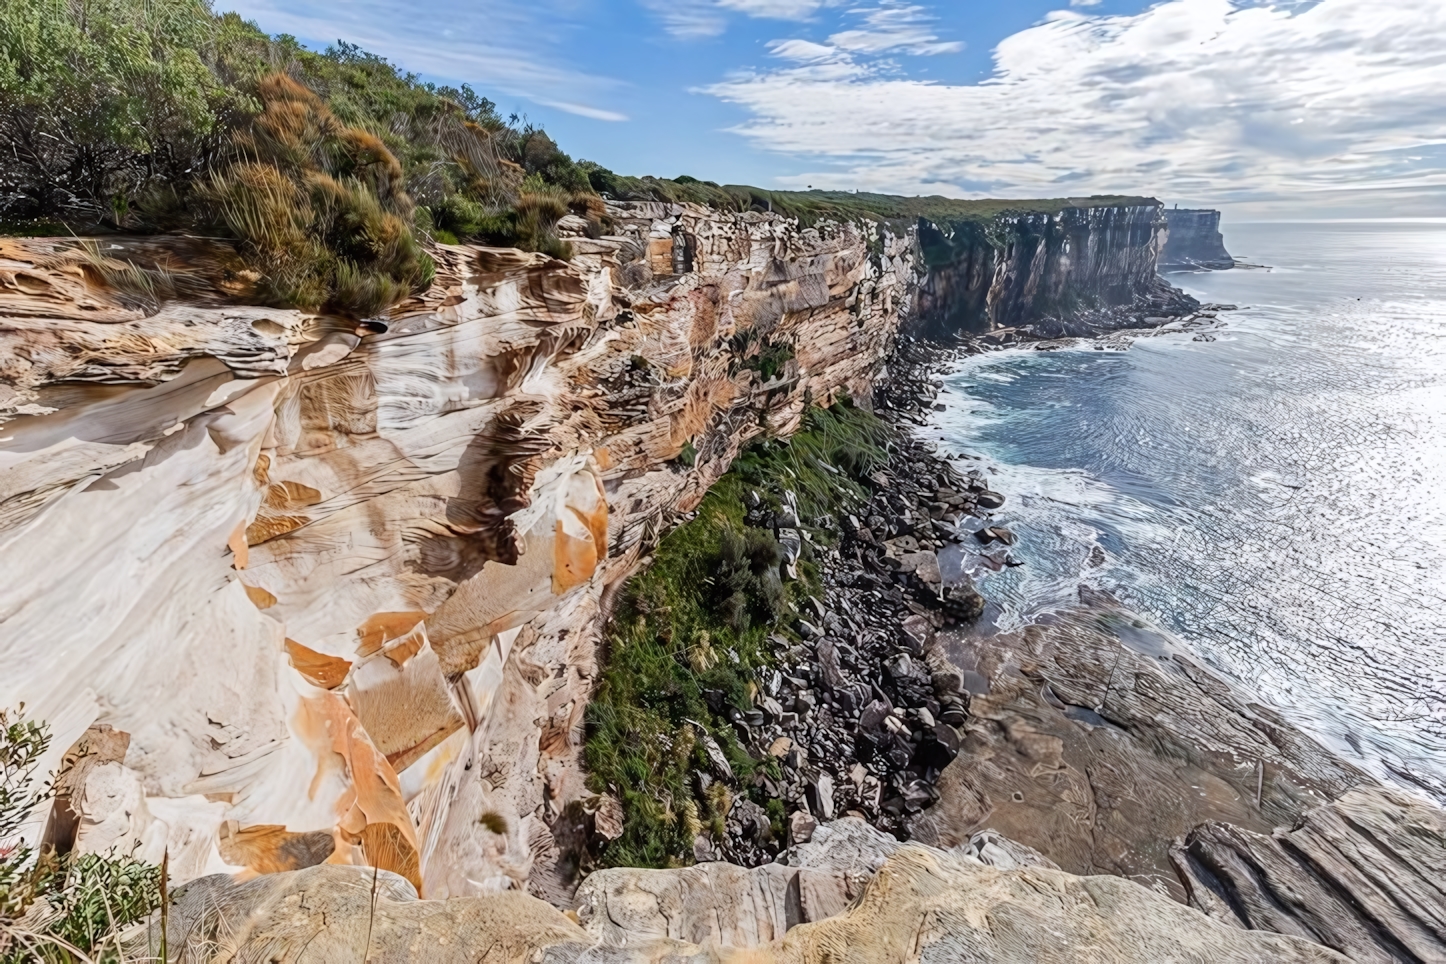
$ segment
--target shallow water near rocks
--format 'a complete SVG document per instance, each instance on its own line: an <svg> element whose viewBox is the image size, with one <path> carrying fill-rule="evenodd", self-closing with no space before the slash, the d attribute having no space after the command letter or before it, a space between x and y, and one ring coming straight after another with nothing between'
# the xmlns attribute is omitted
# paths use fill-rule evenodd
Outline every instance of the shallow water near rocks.
<svg viewBox="0 0 1446 964"><path fill-rule="evenodd" d="M1241 305L1198 341L1198 331L1139 337L1127 352L1101 351L1086 341L1054 351L1016 349L964 359L948 377L931 434L943 451L979 456L961 467L982 467L1010 501L994 517L1020 534L1012 554L1027 564L984 575L996 625L1006 630L1077 602L1081 585L1104 590L1192 647L1202 658L1268 700L1337 751L1384 778L1446 800L1446 222L1227 224L1226 243L1235 256L1273 269L1171 275L1171 280L1204 301Z"/></svg>

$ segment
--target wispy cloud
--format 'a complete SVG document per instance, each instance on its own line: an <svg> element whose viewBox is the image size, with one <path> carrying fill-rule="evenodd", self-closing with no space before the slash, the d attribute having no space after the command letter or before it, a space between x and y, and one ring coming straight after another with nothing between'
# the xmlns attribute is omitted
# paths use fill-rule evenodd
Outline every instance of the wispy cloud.
<svg viewBox="0 0 1446 964"><path fill-rule="evenodd" d="M738 13L752 18L790 21L803 21L811 18L824 8L838 5L843 0L642 0L643 5L658 17L669 34L679 39L688 40L720 35L727 29L729 13Z"/></svg>
<svg viewBox="0 0 1446 964"><path fill-rule="evenodd" d="M826 168L787 181L926 193L1079 194L1119 190L1223 201L1359 191L1423 191L1446 185L1446 104L1446 5L1437 0L1337 0L1284 5L1213 0L1167 0L1135 16L1097 16L1062 10L997 45L994 75L979 85L950 85L909 78L868 55L939 43L935 38L845 45L830 37L831 53L793 40L775 43L770 50L790 64L740 74L707 90L748 110L753 118L737 130L763 148L822 161ZM899 35L925 24L894 20Z"/></svg>
<svg viewBox="0 0 1446 964"><path fill-rule="evenodd" d="M448 6L443 29L434 17L418 17L415 7L404 0L347 0L343 17L335 0L217 0L217 10L234 10L272 33L287 33L322 42L341 38L407 67L434 76L470 83L483 90L501 92L581 116L610 121L626 120L625 115L588 101L622 87L615 79L559 65L563 62L547 44L555 17L548 0L489 0L485 4Z"/></svg>
<svg viewBox="0 0 1446 964"><path fill-rule="evenodd" d="M806 20L823 7L833 5L829 0L718 0L718 5L753 17L786 20Z"/></svg>
<svg viewBox="0 0 1446 964"><path fill-rule="evenodd" d="M914 55L932 55L956 52L963 49L964 43L957 41L942 41L929 26L936 18L924 8L916 5L887 4L876 9L863 11L863 24L860 28L836 33L829 37L829 44L846 51L874 54L896 51Z"/></svg>
<svg viewBox="0 0 1446 964"><path fill-rule="evenodd" d="M673 37L684 40L691 40L719 35L726 30L727 18L714 0L642 0L644 6L657 16L667 32Z"/></svg>

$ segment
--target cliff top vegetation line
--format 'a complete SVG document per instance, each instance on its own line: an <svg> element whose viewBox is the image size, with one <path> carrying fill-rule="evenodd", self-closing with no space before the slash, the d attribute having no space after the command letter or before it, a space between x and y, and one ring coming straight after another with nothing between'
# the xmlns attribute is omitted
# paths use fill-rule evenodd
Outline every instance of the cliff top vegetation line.
<svg viewBox="0 0 1446 964"><path fill-rule="evenodd" d="M1089 207L1158 205L1157 199L1140 196L1118 195L1044 199L959 199L935 195L912 197L865 192L811 190L805 191L774 191L743 185L722 185L685 176L672 179L618 175L585 160L579 164L587 172L591 185L605 196L623 200L703 204L720 209L769 211L797 219L806 226L820 220L856 220L862 218L892 222L914 222L921 219L941 224L985 224L1007 213L1056 214L1068 208Z"/></svg>
<svg viewBox="0 0 1446 964"><path fill-rule="evenodd" d="M0 230L22 234L181 233L228 240L241 257L231 270L238 296L252 301L363 317L383 310L430 283L433 269L427 244L474 241L569 257L569 246L556 235L556 223L569 212L586 218L592 234L606 231L603 198L699 203L723 210L775 212L809 225L820 220L934 221L951 233L960 226L980 227L1005 212L1056 213L1068 207L1158 203L1151 199L1117 196L1029 201L898 197L871 193L775 191L696 180L620 176L595 163L573 160L541 129L516 116L500 117L494 103L470 88L432 85L345 41L316 53L289 36L269 37L233 13L216 16L206 0L0 0L0 144L7 161L0 173ZM138 280L163 290L168 279L158 275Z"/></svg>

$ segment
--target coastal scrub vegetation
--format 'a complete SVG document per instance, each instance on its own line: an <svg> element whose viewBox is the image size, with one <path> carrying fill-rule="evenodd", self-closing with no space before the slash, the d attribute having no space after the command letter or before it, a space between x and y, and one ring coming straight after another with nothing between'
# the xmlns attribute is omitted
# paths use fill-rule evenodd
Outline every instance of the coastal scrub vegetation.
<svg viewBox="0 0 1446 964"><path fill-rule="evenodd" d="M474 241L569 257L556 224L569 213L581 216L594 236L606 230L605 199L694 202L729 211L772 211L810 225L826 219L938 224L925 260L949 259L957 243L972 240L996 215L1017 210L1053 213L1081 200L978 201L825 191L787 192L679 178L626 177L565 154L545 131L514 115L502 118L494 103L471 88L432 85L349 43L313 52L288 35L270 37L233 13L214 15L208 0L0 0L0 234L174 233L231 242L242 262L222 266L227 289L252 301L362 317L379 312L429 285L434 272L428 244ZM1091 203L1138 203L1143 199L1094 197Z"/></svg>
<svg viewBox="0 0 1446 964"><path fill-rule="evenodd" d="M585 172L544 132L517 117L500 117L494 103L470 89L430 85L353 45L340 43L320 53L306 49L290 36L269 37L234 14L214 15L206 0L0 0L0 146L7 161L0 171L0 220L8 233L177 233L230 239L243 258L251 296L270 303L363 316L381 310L430 284L433 269L426 245L471 240L569 256L554 227L567 213L578 213L597 229L604 209Z"/></svg>
<svg viewBox="0 0 1446 964"><path fill-rule="evenodd" d="M1021 200L999 199L963 199L938 196L910 197L863 192L815 190L801 191L775 191L743 185L723 185L687 176L672 178L622 176L589 161L580 161L594 189L605 197L618 199L701 203L721 210L770 212L797 219L806 227L823 220L845 221L867 219L904 226L923 220L945 226L987 225L1000 215L1018 212L1053 214L1080 205L1133 205L1158 203L1153 199L1133 196L1097 195L1086 197Z"/></svg>
<svg viewBox="0 0 1446 964"><path fill-rule="evenodd" d="M77 964L81 962L119 961L123 957L121 933L163 903L163 869L123 854L63 854L47 847L37 851L24 843L22 830L37 807L54 794L54 783L36 784L36 770L51 741L47 725L25 718L22 713L0 710L0 964Z"/></svg>
<svg viewBox="0 0 1446 964"><path fill-rule="evenodd" d="M755 708L762 674L774 666L780 652L798 643L797 622L808 597L820 591L809 542L831 540L829 520L865 497L866 476L885 460L892 430L872 413L843 403L808 412L802 429L791 438L760 441L745 451L705 496L694 517L661 540L650 567L629 581L609 630L604 667L588 712L585 758L592 790L616 795L623 808L623 833L597 855L601 865L663 867L691 864L698 835L722 842L726 817L737 794L746 794L768 814L773 836L783 837L784 805L764 792L759 774L779 779L778 764L765 747L745 746L733 724ZM786 578L786 551L775 528L775 513L795 511L804 533L796 579Z"/></svg>

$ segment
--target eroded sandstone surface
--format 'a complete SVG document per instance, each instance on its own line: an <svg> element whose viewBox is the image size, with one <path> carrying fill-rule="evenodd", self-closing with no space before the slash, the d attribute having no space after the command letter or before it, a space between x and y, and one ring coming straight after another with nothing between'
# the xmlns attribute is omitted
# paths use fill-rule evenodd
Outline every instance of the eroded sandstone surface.
<svg viewBox="0 0 1446 964"><path fill-rule="evenodd" d="M61 240L7 240L3 255L4 427L0 602L0 701L51 723L56 757L97 722L129 735L129 747L75 792L80 845L132 847L182 880L221 870L263 872L327 861L382 866L434 897L520 888L549 864L551 819L585 794L576 756L604 602L669 522L692 507L747 440L764 431L788 434L805 408L848 392L866 398L913 291L911 241L868 223L803 228L772 216L634 203L612 210L614 236L591 240L576 229L570 263L508 249L440 248L436 285L383 320L357 322L231 304L143 306L87 273L84 252ZM789 344L793 358L766 384L749 360L772 343ZM153 243L117 240L106 253L154 263Z"/></svg>
<svg viewBox="0 0 1446 964"><path fill-rule="evenodd" d="M552 964L641 964L645 962L764 964L999 962L1003 964L1092 961L1199 962L1346 962L1345 956L1300 938L1234 928L1118 877L1075 877L1053 867L1026 848L990 837L951 852L899 842L853 819L825 827L818 842L795 849L789 864L746 870L723 863L663 871L620 869L594 875L579 894L581 906L571 917L520 892L440 901L419 900L401 877L354 868L320 867L237 883L222 875L197 881L179 895L168 925L172 959L184 962L334 961L545 962ZM135 947L159 941L159 920L153 917L148 935L136 935Z"/></svg>

